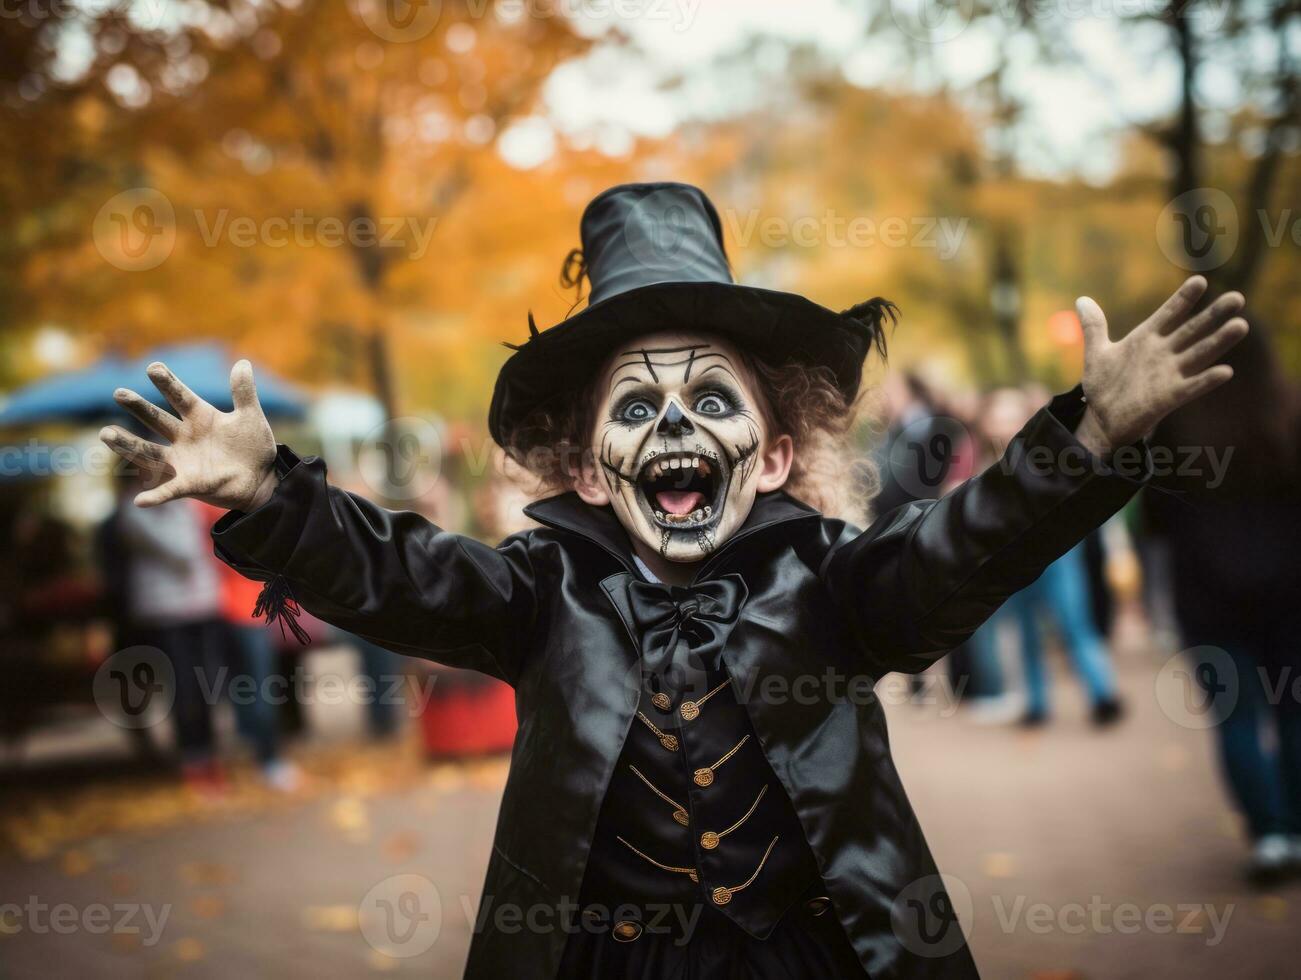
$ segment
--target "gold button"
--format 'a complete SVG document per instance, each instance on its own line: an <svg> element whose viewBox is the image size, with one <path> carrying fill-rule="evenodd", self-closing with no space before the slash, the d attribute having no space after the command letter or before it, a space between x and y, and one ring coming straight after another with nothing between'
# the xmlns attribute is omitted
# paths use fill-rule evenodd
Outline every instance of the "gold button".
<svg viewBox="0 0 1301 980"><path fill-rule="evenodd" d="M684 720L689 721L693 720L700 715L700 709L696 703L692 701L687 701L682 703L679 710L681 715Z"/></svg>
<svg viewBox="0 0 1301 980"><path fill-rule="evenodd" d="M669 751L676 752L679 747L679 741L676 736L666 734L661 736L660 741L663 747Z"/></svg>
<svg viewBox="0 0 1301 980"><path fill-rule="evenodd" d="M811 914L815 916L820 916L826 913L831 907L831 902L829 898L825 896L819 896L809 899L806 903L806 907Z"/></svg>
<svg viewBox="0 0 1301 980"><path fill-rule="evenodd" d="M651 699L652 704L658 709L662 711L667 711L671 709L672 705L671 699L667 694L660 692L653 695Z"/></svg>
<svg viewBox="0 0 1301 980"><path fill-rule="evenodd" d="M643 928L640 923L630 920L621 920L612 927L612 937L619 942L633 942L642 935Z"/></svg>
<svg viewBox="0 0 1301 980"><path fill-rule="evenodd" d="M725 887L719 887L714 889L711 896L713 901L716 905L722 906L727 904L731 901L732 895L731 890Z"/></svg>
<svg viewBox="0 0 1301 980"><path fill-rule="evenodd" d="M681 825L685 827L689 825L689 816L685 810L680 809L673 812L673 819Z"/></svg>
<svg viewBox="0 0 1301 980"><path fill-rule="evenodd" d="M706 832L701 835L700 843L703 848L711 850L717 848L721 839L718 834L714 832Z"/></svg>
<svg viewBox="0 0 1301 980"><path fill-rule="evenodd" d="M699 786L704 787L710 786L714 780L714 771L708 768L702 768L695 771L693 778L694 782Z"/></svg>

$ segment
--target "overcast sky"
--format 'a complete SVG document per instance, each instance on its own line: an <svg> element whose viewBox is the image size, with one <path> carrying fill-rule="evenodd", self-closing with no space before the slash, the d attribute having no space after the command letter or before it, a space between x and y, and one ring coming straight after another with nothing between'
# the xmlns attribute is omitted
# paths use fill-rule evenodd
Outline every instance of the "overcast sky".
<svg viewBox="0 0 1301 980"><path fill-rule="evenodd" d="M596 137L599 144L616 151L628 133L663 136L685 118L722 116L761 104L781 75L781 44L761 47L748 78L716 70L712 63L758 38L814 45L856 85L930 90L944 80L961 91L995 65L1000 45L1007 45L1011 68L1009 82L1027 105L1017 142L1023 169L1032 174L1058 176L1073 172L1102 181L1113 171L1117 159L1115 137L1127 124L1169 114L1176 102L1178 76L1167 33L1157 25L1122 24L1113 11L1133 12L1139 4L1156 0L1063 0L1057 23L1071 47L1046 62L1002 20L986 26L963 19L963 0L886 0L875 31L868 33L862 4L832 0L639 0L645 12L631 16L631 0L568 0L577 10L589 5L578 21L592 34L614 25L626 33L645 56L637 59L614 45L601 45L588 57L560 68L546 91L549 114L564 132ZM911 35L939 39L933 59L918 59L906 43ZM1212 28L1223 15L1223 0L1206 0L1204 25ZM1232 100L1233 78L1217 79L1219 93ZM658 83L677 74L683 83L666 92ZM930 33L919 27L918 16L929 17Z"/></svg>
<svg viewBox="0 0 1301 980"><path fill-rule="evenodd" d="M546 86L544 115L509 126L498 147L504 158L519 167L537 166L555 151L557 129L570 140L617 154L629 151L635 136L664 137L686 120L722 118L764 105L788 78L785 59L792 43L811 47L855 85L928 92L945 83L962 96L1007 52L1009 89L1025 104L1014 145L1024 174L1107 181L1118 164L1118 139L1132 124L1169 116L1176 104L1179 74L1168 31L1154 23L1136 23L1135 14L1161 9L1165 0L1031 0L1037 15L1062 41L1047 57L1013 27L1010 14L970 23L971 0L500 0L490 9L484 0L468 0L487 17L568 16L582 31L599 40L589 56L561 66ZM1199 78L1200 105L1233 107L1244 97L1231 67L1210 63ZM71 79L86 69L94 52L89 33L70 21L60 40L58 74ZM195 9L173 0L126 0L142 22L158 28ZM1199 36L1213 37L1224 21L1229 0L1194 0L1190 15ZM111 81L119 98L133 105L132 71L126 65ZM1271 64L1276 37L1262 36L1257 59ZM72 0L86 9L113 7L124 0ZM1215 136L1217 121L1213 112L1203 117L1209 135ZM996 11L1015 7L1018 0L991 0ZM613 32L630 39L631 46L603 40ZM865 7L877 15L871 31Z"/></svg>

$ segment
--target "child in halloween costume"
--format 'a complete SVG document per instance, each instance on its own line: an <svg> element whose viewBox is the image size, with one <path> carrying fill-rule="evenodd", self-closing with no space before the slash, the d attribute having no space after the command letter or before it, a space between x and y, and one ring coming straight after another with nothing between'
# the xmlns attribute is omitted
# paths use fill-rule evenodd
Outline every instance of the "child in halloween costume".
<svg viewBox="0 0 1301 980"><path fill-rule="evenodd" d="M1055 399L1023 428L1000 463L940 500L904 505L861 532L782 491L824 423L792 416L774 377L797 378L842 409L855 400L863 364L893 307L877 299L839 315L798 296L733 283L715 209L700 190L675 183L612 187L589 204L582 219L583 266L592 291L586 309L523 343L500 371L489 418L492 436L523 464L571 488L528 508L538 527L490 547L329 487L323 462L276 446L243 360L232 371L233 413L216 412L158 363L148 372L178 414L172 415L121 389L118 402L169 440L162 448L110 427L101 434L110 447L154 473L159 484L136 499L142 506L189 494L232 509L212 530L218 555L247 575L267 581L262 603L271 613L292 612L294 599L320 617L397 650L487 672L515 686L519 725L467 972L468 977L967 977L977 973L894 766L873 682L887 672L923 670L1124 503L1149 472L1141 437L1167 412L1232 376L1216 359L1247 331L1234 293L1191 315L1206 283L1195 277L1122 341L1112 343L1097 305L1080 300L1087 351L1083 387Z"/></svg>

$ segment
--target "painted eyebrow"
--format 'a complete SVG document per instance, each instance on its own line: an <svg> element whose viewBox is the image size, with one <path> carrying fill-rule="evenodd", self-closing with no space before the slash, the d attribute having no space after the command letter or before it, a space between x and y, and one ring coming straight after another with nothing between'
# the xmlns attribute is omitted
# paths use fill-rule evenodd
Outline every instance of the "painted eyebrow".
<svg viewBox="0 0 1301 980"><path fill-rule="evenodd" d="M612 392L625 382L637 382L646 383L645 379L635 374L631 374L621 378L612 385L611 390Z"/></svg>
<svg viewBox="0 0 1301 980"><path fill-rule="evenodd" d="M686 375L684 380L689 380L691 369L697 355L697 351L710 349L710 343L668 348L641 348L621 352L620 357L630 357L634 359L617 365L616 370L639 363L644 366L651 376L654 382L659 383L659 378L651 358L652 353L657 356L688 353ZM659 362L659 367L675 367L683 362L679 360L667 363Z"/></svg>
<svg viewBox="0 0 1301 980"><path fill-rule="evenodd" d="M693 345L688 347L646 350L638 350L623 352L620 356L641 355L615 366L614 374L627 368L644 367L649 371L654 382L658 383L660 379L650 358L649 354L673 354L688 353L688 357L666 362L656 362L660 368L672 368L686 364L683 381L689 383L696 360L719 359L731 367L731 358L721 352L709 350L710 345ZM737 374L732 369L729 373L736 380ZM707 353L698 354L702 350Z"/></svg>
<svg viewBox="0 0 1301 980"><path fill-rule="evenodd" d="M619 356L641 356L647 354L660 354L683 353L690 351L705 349L712 345L706 344L697 344L671 348L638 348L622 352Z"/></svg>
<svg viewBox="0 0 1301 980"><path fill-rule="evenodd" d="M717 364L713 364L706 368L700 372L700 378L712 371L721 371L735 382L739 384L739 379L729 365Z"/></svg>

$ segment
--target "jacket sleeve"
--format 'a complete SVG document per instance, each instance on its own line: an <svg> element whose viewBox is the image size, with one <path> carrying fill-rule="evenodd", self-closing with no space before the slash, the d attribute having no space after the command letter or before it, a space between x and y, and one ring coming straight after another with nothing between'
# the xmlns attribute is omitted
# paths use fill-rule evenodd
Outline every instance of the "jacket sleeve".
<svg viewBox="0 0 1301 980"><path fill-rule="evenodd" d="M1077 387L1041 409L1013 439L1000 461L938 500L907 503L882 516L865 532L843 540L824 560L823 577L878 676L890 671L919 672L971 635L1006 599L1035 580L1045 568L1118 510L1151 475L1151 460L1143 443L1120 448L1106 462L1090 454L1072 434L1084 411L1083 391Z"/></svg>
<svg viewBox="0 0 1301 980"><path fill-rule="evenodd" d="M520 671L522 652L534 611L533 575L527 548L528 533L510 537L497 548L445 531L415 513L390 511L327 484L325 463L314 457L300 458L282 445L276 458L281 480L270 501L251 512L228 511L211 529L216 555L245 576L277 585L311 613L332 624L395 650L486 673L513 684Z"/></svg>

